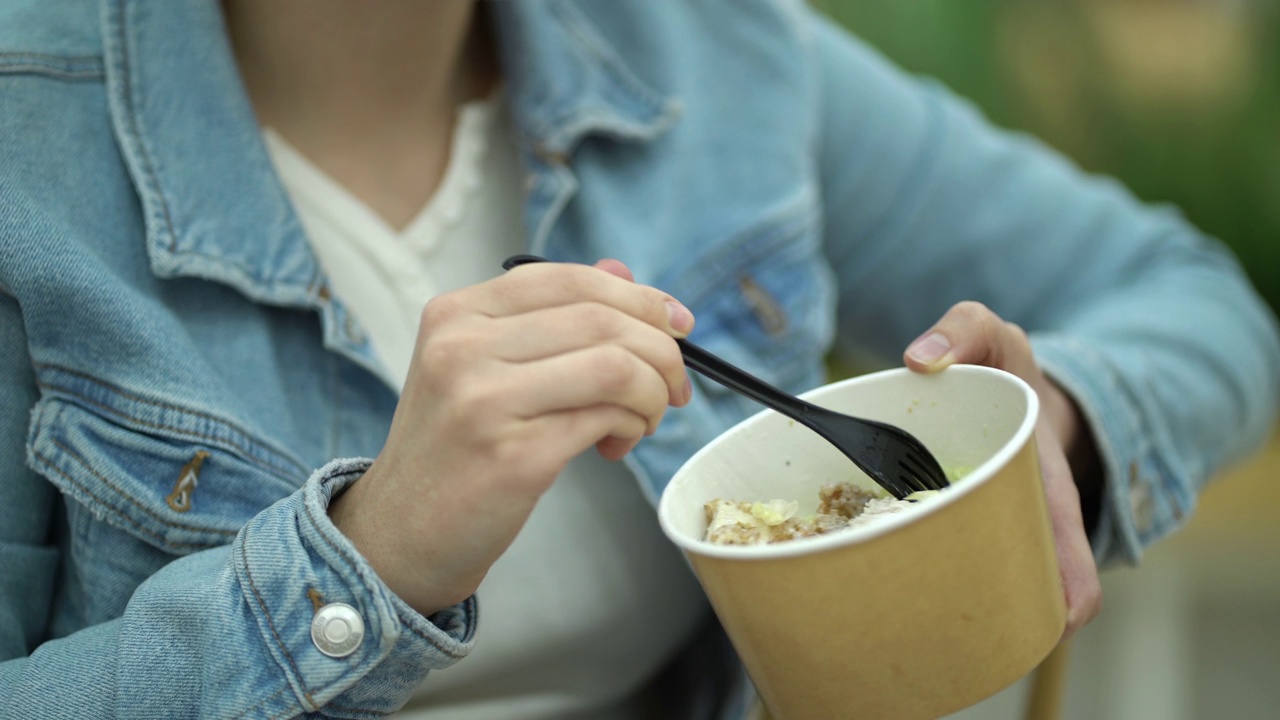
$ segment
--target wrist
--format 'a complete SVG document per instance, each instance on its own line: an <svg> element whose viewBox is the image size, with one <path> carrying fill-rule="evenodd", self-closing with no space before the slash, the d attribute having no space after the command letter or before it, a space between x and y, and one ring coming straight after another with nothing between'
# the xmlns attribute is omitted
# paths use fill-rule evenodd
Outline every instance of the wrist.
<svg viewBox="0 0 1280 720"><path fill-rule="evenodd" d="M405 539L400 532L407 526L399 518L392 516L396 508L404 508L402 503L391 506L376 503L377 481L372 477L377 467L376 462L363 476L331 499L328 509L329 520L352 544L387 588L419 614L427 617L461 602L474 593L474 585L459 590L446 587L426 568L432 563L405 562L414 548L400 546Z"/></svg>

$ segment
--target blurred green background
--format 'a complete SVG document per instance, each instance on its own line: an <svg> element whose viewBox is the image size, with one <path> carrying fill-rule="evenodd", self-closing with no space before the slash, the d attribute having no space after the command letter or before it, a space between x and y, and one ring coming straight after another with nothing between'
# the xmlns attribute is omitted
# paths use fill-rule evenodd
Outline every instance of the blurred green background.
<svg viewBox="0 0 1280 720"><path fill-rule="evenodd" d="M1031 132L1072 157L1087 170L1118 176L1145 200L1174 203L1199 227L1225 241L1242 261L1258 289L1280 313L1280 0L814 0L815 4L909 70L933 76L981 106L996 124Z"/></svg>
<svg viewBox="0 0 1280 720"><path fill-rule="evenodd" d="M1241 260L1257 288L1280 314L1280 0L809 0L909 70L937 78L976 103L999 125L1029 131L1070 156L1087 170L1117 176L1145 200L1175 204L1198 226L1226 242ZM1183 531L1151 548L1137 572L1103 572L1104 610L1099 619L1075 636L1062 720L1202 720L1276 718L1280 700L1280 624L1273 619L1280 602L1280 444L1280 428L1267 447L1248 462L1226 471L1203 493L1195 516ZM1025 681L947 720L1025 720Z"/></svg>

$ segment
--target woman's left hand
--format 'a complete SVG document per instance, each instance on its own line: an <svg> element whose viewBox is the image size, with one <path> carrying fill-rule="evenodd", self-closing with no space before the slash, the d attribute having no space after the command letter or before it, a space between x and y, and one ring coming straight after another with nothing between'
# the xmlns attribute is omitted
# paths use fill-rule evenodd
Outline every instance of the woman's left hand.
<svg viewBox="0 0 1280 720"><path fill-rule="evenodd" d="M1056 385L1045 377L1036 362L1026 333L1016 325L1006 322L980 303L963 302L954 306L931 328L910 345L904 355L905 364L914 371L932 373L956 363L983 365L1004 370L1020 377L1036 390L1042 404L1036 430L1036 438L1068 610L1064 640L1096 617L1101 607L1101 590L1096 565L1083 523L1080 495L1067 457L1090 457L1093 447L1080 448L1079 443L1093 444L1092 436L1083 423L1074 402Z"/></svg>

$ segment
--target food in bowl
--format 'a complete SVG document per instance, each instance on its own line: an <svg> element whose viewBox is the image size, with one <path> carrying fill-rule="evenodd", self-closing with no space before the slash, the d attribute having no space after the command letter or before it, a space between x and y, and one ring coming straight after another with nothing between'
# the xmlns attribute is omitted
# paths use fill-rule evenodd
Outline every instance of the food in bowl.
<svg viewBox="0 0 1280 720"><path fill-rule="evenodd" d="M882 516L896 513L915 503L937 494L937 490L918 491L901 500L879 495L848 482L824 484L819 490L819 504L816 512L811 516L797 517L799 502L776 499L765 502L739 501L716 499L705 504L707 527L704 540L721 545L759 545L815 536L867 524ZM971 468L944 468L948 481L953 483L969 473Z"/></svg>
<svg viewBox="0 0 1280 720"><path fill-rule="evenodd" d="M914 493L905 500L879 496L848 482L824 484L819 491L819 504L816 512L811 516L798 517L798 502L782 500L759 502L716 499L705 504L707 520L706 541L721 545L759 545L815 536L866 524L880 516L896 513L938 491L925 491Z"/></svg>

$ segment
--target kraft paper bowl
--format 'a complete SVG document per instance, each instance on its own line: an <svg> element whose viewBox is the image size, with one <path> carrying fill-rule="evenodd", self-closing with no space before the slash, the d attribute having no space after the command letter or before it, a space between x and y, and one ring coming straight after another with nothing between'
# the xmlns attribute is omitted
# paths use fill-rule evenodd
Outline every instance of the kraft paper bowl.
<svg viewBox="0 0 1280 720"><path fill-rule="evenodd" d="M1066 612L1033 434L1039 403L1033 390L1014 375L984 367L956 366L928 377L898 368L820 387L803 396L816 404L901 426L920 438L945 467L970 470L943 493L867 525L822 536L762 546L719 546L705 542L705 503L712 500L799 500L801 513L813 512L822 483L848 481L879 489L847 459L811 431L772 411L764 411L733 427L697 453L677 472L660 499L659 515L664 532L684 551L774 720L938 718L989 697L1034 669L1061 639Z"/></svg>

